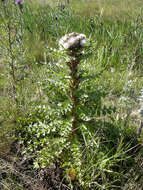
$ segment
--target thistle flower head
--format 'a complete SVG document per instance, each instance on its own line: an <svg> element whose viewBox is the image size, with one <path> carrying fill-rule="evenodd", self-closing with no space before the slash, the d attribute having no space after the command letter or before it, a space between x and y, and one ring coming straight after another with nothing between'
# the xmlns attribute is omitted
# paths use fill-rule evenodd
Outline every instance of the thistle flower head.
<svg viewBox="0 0 143 190"><path fill-rule="evenodd" d="M15 0L15 3L19 3L23 1L21 0Z"/></svg>
<svg viewBox="0 0 143 190"><path fill-rule="evenodd" d="M67 34L60 39L59 42L60 49L63 50L63 49L70 50L82 48L85 44L87 40L86 36L85 34L81 34L73 32L74 33Z"/></svg>

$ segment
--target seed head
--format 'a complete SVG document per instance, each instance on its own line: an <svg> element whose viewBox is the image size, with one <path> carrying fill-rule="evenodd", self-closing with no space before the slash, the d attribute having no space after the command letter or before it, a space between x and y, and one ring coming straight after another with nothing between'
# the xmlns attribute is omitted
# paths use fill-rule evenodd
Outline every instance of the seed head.
<svg viewBox="0 0 143 190"><path fill-rule="evenodd" d="M81 34L73 32L74 33L67 34L60 39L59 42L60 49L63 50L63 49L70 50L78 49L84 47L85 43L86 43L87 39L85 34Z"/></svg>

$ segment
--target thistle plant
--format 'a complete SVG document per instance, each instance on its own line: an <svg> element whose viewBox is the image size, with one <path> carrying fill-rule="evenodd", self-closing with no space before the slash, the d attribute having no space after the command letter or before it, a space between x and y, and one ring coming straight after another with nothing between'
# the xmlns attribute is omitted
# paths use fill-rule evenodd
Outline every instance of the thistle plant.
<svg viewBox="0 0 143 190"><path fill-rule="evenodd" d="M88 67L86 63L85 58L90 55L94 50L94 46L92 43L91 48L86 45L87 39L85 35L73 32L62 37L59 41L59 50L48 48L47 55L53 56L54 62L45 64L45 78L41 83L43 93L47 95L47 102L34 108L33 112L29 114L29 118L19 118L18 132L20 137L20 143L26 145L22 154L27 154L31 156L34 162L34 168L46 168L52 164L56 167L60 166L63 170L63 174L69 183L71 190L76 185L80 184L80 187L85 187L82 189L92 189L96 187L95 180L98 186L102 180L103 185L107 179L111 179L116 180L114 169L114 165L118 165L122 161L120 157L122 153L122 160L124 155L124 150L122 150L123 144L119 144L121 131L113 124L108 121L105 121L105 116L109 116L115 111L114 108L103 105L102 100L106 95L104 89L101 89L96 82L100 76L100 74L96 75L88 72ZM117 142L119 146L118 150L116 150ZM91 184L95 184L93 188L92 188ZM58 61L55 61L58 57Z"/></svg>
<svg viewBox="0 0 143 190"><path fill-rule="evenodd" d="M45 75L49 76L43 82L43 90L47 95L49 100L46 105L38 106L34 112L30 114L30 119L19 119L20 123L18 130L21 137L21 142L24 143L26 142L25 147L27 148L23 151L37 156L34 156L35 163L34 166L37 167L45 167L55 161L55 160L62 159L64 163L63 168L72 168L73 164L77 169L81 164L79 158L76 158L76 161L71 160L75 155L80 154L80 146L77 138L81 138L81 133L79 133L81 124L80 114L78 112L78 108L81 107L80 99L78 93L81 77L82 79L79 69L80 62L83 56L83 48L87 40L85 34L72 33L63 37L59 41L60 50L56 51L55 49L52 49L52 54L58 55L58 59L60 53L66 60L66 64L60 62L53 65L49 64L45 65L47 67ZM36 149L41 146L40 150ZM32 139L34 135L36 138ZM62 67L62 73L60 70Z"/></svg>
<svg viewBox="0 0 143 190"><path fill-rule="evenodd" d="M23 7L22 0L15 0L15 3L18 4L20 10L22 11Z"/></svg>
<svg viewBox="0 0 143 190"><path fill-rule="evenodd" d="M72 127L73 135L78 128L79 118L77 112L77 108L79 104L79 98L77 95L78 87L79 89L80 79L81 77L78 72L78 66L80 63L81 58L82 54L81 51L85 44L87 39L86 40L86 36L84 34L80 34L73 32L72 34L66 35L60 39L59 43L61 51L62 50L66 50L67 54L70 56L71 60L67 62L66 63L70 70L70 78L71 78L70 82L70 86L71 92L70 96L72 103L72 112L71 114L73 118L72 125Z"/></svg>

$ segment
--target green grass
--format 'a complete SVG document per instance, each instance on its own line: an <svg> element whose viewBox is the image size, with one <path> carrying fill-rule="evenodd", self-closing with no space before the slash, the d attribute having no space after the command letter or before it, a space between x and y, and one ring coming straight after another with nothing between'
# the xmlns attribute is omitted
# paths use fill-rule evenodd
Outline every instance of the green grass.
<svg viewBox="0 0 143 190"><path fill-rule="evenodd" d="M139 108L138 96L142 87L142 83L143 38L142 1L120 0L80 1L72 0L67 7L57 6L58 1L51 1L49 7L44 0L36 3L31 0L31 2L24 0L24 8L22 12L10 0L4 3L0 2L0 112L0 188L13 190L13 188L22 190L30 188L36 189L36 183L32 183L36 178L35 174L41 175L42 183L46 179L42 177L42 171L47 180L52 180L47 175L50 170L55 176L57 171L61 174L54 177L60 180L61 189L67 186L71 189L79 187L80 190L113 189L142 189L142 176L143 172L142 167L143 162L142 158L143 150L142 146L143 142L142 138L143 134L137 135L138 128L140 127L141 118L137 112ZM65 92L68 88L66 79L68 75L68 70L64 64L64 60L47 49L50 48L58 48L58 41L64 34L73 32L84 33L91 42L91 55L81 63L79 68L83 76L83 80L80 85L79 95L82 101L86 100L87 95L90 97L91 105L87 101L86 106L82 103L80 109L83 109L83 117L93 112L93 120L88 123L83 123L81 136L74 139L71 144L64 144L69 130L71 121L66 118L65 110L71 109L66 107L68 101ZM63 131L57 127L61 121L65 125ZM49 126L49 120L51 132L47 132L46 126ZM96 102L97 106L95 111L92 106ZM40 165L39 169L32 168L35 163L35 166ZM76 175L76 181L71 180L74 175ZM45 109L45 106L51 106L51 109ZM40 168L45 166L45 170ZM85 97L82 95L85 91ZM26 179L29 180L27 185Z"/></svg>

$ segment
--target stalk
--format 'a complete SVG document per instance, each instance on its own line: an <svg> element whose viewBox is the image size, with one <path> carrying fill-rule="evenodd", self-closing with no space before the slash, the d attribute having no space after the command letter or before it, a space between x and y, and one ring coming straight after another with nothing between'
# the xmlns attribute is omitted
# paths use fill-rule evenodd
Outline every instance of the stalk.
<svg viewBox="0 0 143 190"><path fill-rule="evenodd" d="M78 97L77 92L79 88L80 80L81 75L78 75L78 66L79 66L82 54L81 51L85 44L87 39L86 38L85 34L80 34L73 32L74 33L67 34L60 39L59 41L60 49L62 50L66 50L67 55L70 56L71 60L70 61L66 63L70 70L70 79L71 77L70 84L70 89L71 93L70 97L72 102L72 106L71 115L73 119L72 124L72 134L74 135L78 133L79 125L79 117L77 112L77 108L78 108L80 102Z"/></svg>
<svg viewBox="0 0 143 190"><path fill-rule="evenodd" d="M73 118L72 124L73 134L75 134L78 129L78 124L79 118L77 113L77 109L79 105L79 97L77 96L77 92L79 87L80 81L80 77L78 75L78 66L80 63L80 58L78 57L75 58L77 59L73 59L69 62L67 62L67 64L70 70L70 76L71 78L70 83L71 97L72 105L72 109L71 114Z"/></svg>

